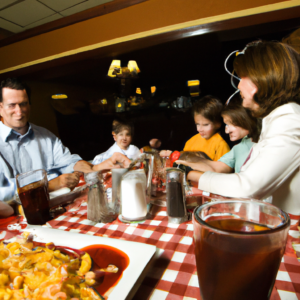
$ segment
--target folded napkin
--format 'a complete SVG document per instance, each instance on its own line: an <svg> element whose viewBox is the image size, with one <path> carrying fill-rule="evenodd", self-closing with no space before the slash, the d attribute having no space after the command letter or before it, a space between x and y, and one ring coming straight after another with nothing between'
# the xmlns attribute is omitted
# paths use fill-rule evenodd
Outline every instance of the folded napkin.
<svg viewBox="0 0 300 300"><path fill-rule="evenodd" d="M51 192L49 194L50 199L66 194L72 191L69 188L65 187L66 188L62 188L58 190Z"/></svg>

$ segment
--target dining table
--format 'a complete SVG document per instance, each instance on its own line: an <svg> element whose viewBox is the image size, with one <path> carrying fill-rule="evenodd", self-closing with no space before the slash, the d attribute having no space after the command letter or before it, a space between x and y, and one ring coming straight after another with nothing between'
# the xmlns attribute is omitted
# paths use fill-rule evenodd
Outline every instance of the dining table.
<svg viewBox="0 0 300 300"><path fill-rule="evenodd" d="M73 201L74 203L66 207L66 211L52 220L47 222L44 226L54 229L82 234L142 243L156 246L156 253L129 295L126 299L142 300L146 299L157 300L201 300L195 260L193 238L193 225L191 220L180 224L169 223L165 206L149 205L149 212L145 221L139 222L124 223L120 217L110 223L97 223L87 219L87 194ZM291 221L291 226L284 256L283 256L270 300L300 300L300 256L300 233L298 228L300 216L290 215ZM0 220L0 239L7 239L18 233L18 229L8 230L7 225L20 223L22 228L26 228L26 220L19 216L13 216L8 218ZM213 199L212 195L208 195L199 190L197 203ZM296 250L299 244L299 252Z"/></svg>

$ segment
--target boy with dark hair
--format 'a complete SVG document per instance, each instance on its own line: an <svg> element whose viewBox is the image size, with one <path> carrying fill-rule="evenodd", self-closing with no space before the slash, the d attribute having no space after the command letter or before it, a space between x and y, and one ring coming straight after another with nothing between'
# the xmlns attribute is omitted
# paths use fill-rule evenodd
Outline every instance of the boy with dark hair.
<svg viewBox="0 0 300 300"><path fill-rule="evenodd" d="M215 97L211 96L205 96L193 105L193 113L196 126L199 134L197 134L187 141L183 150L186 151L201 151L207 154L212 160L216 161L225 154L231 150L228 145L221 136L218 132L221 126L222 122L221 111L222 113L223 106L220 100Z"/></svg>

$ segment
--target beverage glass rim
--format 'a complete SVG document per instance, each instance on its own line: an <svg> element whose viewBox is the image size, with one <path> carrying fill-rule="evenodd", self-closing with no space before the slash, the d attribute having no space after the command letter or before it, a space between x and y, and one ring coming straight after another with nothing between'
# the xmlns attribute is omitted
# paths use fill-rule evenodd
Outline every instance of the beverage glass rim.
<svg viewBox="0 0 300 300"><path fill-rule="evenodd" d="M287 227L290 226L290 218L288 214L276 206L269 203L267 203L257 200L228 200L224 201L219 201L209 202L196 207L193 212L194 220L198 223L207 227L217 232L222 232L220 233L226 234L243 235L243 236L247 235L251 236L252 235L258 235L269 234L282 230ZM282 215L284 219L278 226L274 228L270 228L270 230L257 231L247 232L243 232L226 230L217 228L210 225L199 217L199 213L202 209L206 207L211 206L222 203L233 203L236 202L248 204L249 202L256 203L262 206L271 206L277 209L278 209L278 213ZM240 218L240 220L245 220L241 218Z"/></svg>
<svg viewBox="0 0 300 300"><path fill-rule="evenodd" d="M20 173L16 175L16 178L22 175L28 175L28 174L40 171L42 171L42 172L47 174L46 170L44 169L36 169L38 170L27 171L29 172Z"/></svg>
<svg viewBox="0 0 300 300"><path fill-rule="evenodd" d="M112 173L116 172L119 173L120 171L124 171L129 169L127 168L114 168L113 170L112 168L110 172ZM107 173L109 173L108 171Z"/></svg>
<svg viewBox="0 0 300 300"><path fill-rule="evenodd" d="M45 169L36 169L38 170L34 170L22 173L16 175L16 182L17 188L22 188L25 186L20 187L19 184L19 180L18 180L20 176L24 177L36 172L41 171L42 171L43 175L46 179L47 181L47 173ZM35 181L35 182L43 180L44 179L42 179Z"/></svg>
<svg viewBox="0 0 300 300"><path fill-rule="evenodd" d="M181 169L173 167L170 167L166 168L166 170L167 174L169 172L174 172L172 171L179 172L183 173L185 172Z"/></svg>

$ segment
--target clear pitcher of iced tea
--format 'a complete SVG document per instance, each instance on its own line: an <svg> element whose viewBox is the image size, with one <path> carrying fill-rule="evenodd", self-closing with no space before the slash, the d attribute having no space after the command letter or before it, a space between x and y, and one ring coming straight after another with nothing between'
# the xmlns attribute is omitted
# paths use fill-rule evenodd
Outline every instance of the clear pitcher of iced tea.
<svg viewBox="0 0 300 300"><path fill-rule="evenodd" d="M202 300L266 300L270 298L282 257L284 253L290 224L290 216L272 204L250 200L229 200L220 202L210 202L196 208L193 214L195 252L198 278Z"/></svg>
<svg viewBox="0 0 300 300"><path fill-rule="evenodd" d="M48 185L47 174L45 170L41 169L20 174L16 176L16 181L18 194L23 207L23 210L28 223L32 225L43 225L48 221L52 219L49 212L49 198Z"/></svg>

